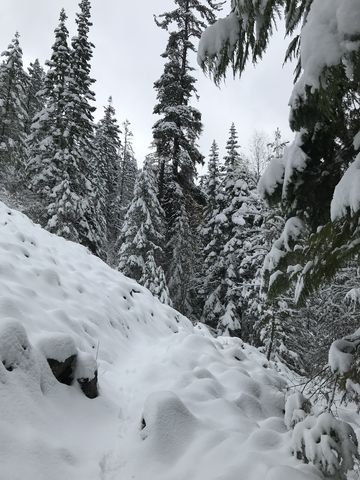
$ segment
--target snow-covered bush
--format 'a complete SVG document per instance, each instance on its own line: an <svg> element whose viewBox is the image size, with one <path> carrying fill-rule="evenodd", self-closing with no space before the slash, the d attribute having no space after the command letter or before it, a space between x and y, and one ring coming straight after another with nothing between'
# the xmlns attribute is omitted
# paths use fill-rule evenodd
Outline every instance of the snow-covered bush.
<svg viewBox="0 0 360 480"><path fill-rule="evenodd" d="M356 435L353 429L348 423L338 420L330 412L325 412L318 416L307 416L304 421L300 422L295 425L292 437L292 447L293 453L299 459L307 463L312 463L321 470L325 477L338 480L345 480L347 472L353 468L354 464L354 459L358 457L358 444Z"/></svg>
<svg viewBox="0 0 360 480"><path fill-rule="evenodd" d="M353 334L342 338L333 342L329 351L329 364L332 371L338 374L339 387L349 393L350 398L358 402L360 401L360 357L359 353L360 339L360 329Z"/></svg>
<svg viewBox="0 0 360 480"><path fill-rule="evenodd" d="M297 423L302 422L311 411L311 404L309 400L300 392L296 392L288 396L285 406L285 416L284 420L287 428L294 428Z"/></svg>

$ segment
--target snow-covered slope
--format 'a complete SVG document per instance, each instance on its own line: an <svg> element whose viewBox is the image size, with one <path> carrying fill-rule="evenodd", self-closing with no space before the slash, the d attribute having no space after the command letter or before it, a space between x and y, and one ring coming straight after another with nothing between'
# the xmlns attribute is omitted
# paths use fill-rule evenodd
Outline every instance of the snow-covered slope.
<svg viewBox="0 0 360 480"><path fill-rule="evenodd" d="M82 247L47 233L24 216L0 204L0 480L237 480L241 478L248 480L297 480L322 478L313 467L300 464L290 453L290 434L285 427L283 415L285 380L267 364L263 356L237 339L213 339L206 330L193 327L187 319L154 299L147 290L107 266ZM85 397L76 382L70 386L58 383L51 372L44 355L61 360L73 350L97 359L100 396L91 400Z"/></svg>

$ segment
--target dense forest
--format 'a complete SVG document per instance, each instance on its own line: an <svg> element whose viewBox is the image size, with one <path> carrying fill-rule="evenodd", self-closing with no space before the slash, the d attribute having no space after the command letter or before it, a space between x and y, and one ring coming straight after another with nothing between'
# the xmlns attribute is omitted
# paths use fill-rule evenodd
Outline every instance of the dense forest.
<svg viewBox="0 0 360 480"><path fill-rule="evenodd" d="M86 247L92 254L150 291L161 303L174 308L200 329L206 328L212 337L236 338L259 350L270 363L293 372L307 388L306 393L329 413L335 405L360 405L359 315L360 311L359 230L360 68L360 8L358 0L232 0L231 12L224 12L224 4L215 0L173 0L173 9L155 17L156 25L167 33L167 42L160 54L164 61L163 72L153 85L156 93L152 144L145 159L134 158L136 135L127 119L120 123L110 97L100 120L96 122L91 68L94 46L91 40L91 1L81 0L76 18L77 35L70 39L65 10L61 10L47 64L35 60L25 69L20 36L17 32L2 56L0 67L0 198L11 207L20 210L51 233ZM209 76L218 85L231 73L241 78L249 63L258 64L269 45L278 22L284 22L289 44L285 60L295 64L293 95L290 100L290 124L294 139L285 139L279 128L267 135L256 131L250 145L239 145L237 125L229 117L227 133L222 125L208 152L200 151L198 144L203 128L201 111L196 108L198 95L195 69ZM322 422L311 416L307 401L300 392L292 404L297 413L289 423L307 423L306 429L322 429L322 438L330 436L337 452L337 466L327 456L325 449L316 457L306 442L297 451L297 458L318 465L326 478L345 479L353 463L355 439L335 418Z"/></svg>

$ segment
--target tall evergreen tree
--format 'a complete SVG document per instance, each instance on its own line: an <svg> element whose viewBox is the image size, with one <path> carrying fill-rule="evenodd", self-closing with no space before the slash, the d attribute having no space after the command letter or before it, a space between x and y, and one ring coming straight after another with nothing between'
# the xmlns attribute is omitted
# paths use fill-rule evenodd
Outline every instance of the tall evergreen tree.
<svg viewBox="0 0 360 480"><path fill-rule="evenodd" d="M219 257L223 244L222 225L220 213L224 204L224 199L222 190L221 167L219 164L219 151L217 143L214 141L211 147L208 164L208 171L204 181L203 187L206 197L206 204L204 208L202 224L200 230L200 235L203 251L201 257L203 264L201 271L199 285L199 289L202 295L202 312L201 317L202 321L213 328L217 327L218 320L222 307L220 289L218 283L220 272Z"/></svg>
<svg viewBox="0 0 360 480"><path fill-rule="evenodd" d="M191 256L196 245L196 230L201 212L203 199L194 183L197 164L203 162L203 156L199 151L196 143L202 130L201 113L191 105L191 99L197 96L195 85L196 81L192 74L193 69L190 64L190 54L195 50L194 41L199 38L206 25L214 21L214 11L219 9L219 5L212 0L175 0L175 9L162 15L155 20L159 27L169 32L169 37L166 49L162 56L165 60L164 73L156 83L157 101L153 112L162 117L153 126L153 135L159 161L159 197L166 214L167 226L167 253L171 259L166 272L170 290L175 307L190 316L189 292L191 281L193 263Z"/></svg>
<svg viewBox="0 0 360 480"><path fill-rule="evenodd" d="M38 59L37 59L32 63L29 64L28 71L28 82L26 90L26 114L25 131L27 135L30 134L31 125L34 118L36 114L40 112L45 106L44 86L45 80L45 72Z"/></svg>
<svg viewBox="0 0 360 480"><path fill-rule="evenodd" d="M59 27L55 31L55 39L51 59L48 63L49 69L46 76L44 92L48 101L42 112L35 116L29 141L30 147L30 155L29 170L32 186L43 198L45 209L45 219L47 227L50 231L87 246L95 254L102 255L104 238L106 229L101 195L97 188L98 183L96 178L98 158L95 156L92 114L94 108L88 103L94 98L90 88L93 81L89 75L93 45L87 40L90 24L90 3L86 0L80 2L80 11L77 15L78 35L72 42L72 51L68 45L68 31L65 24L67 15L61 10Z"/></svg>
<svg viewBox="0 0 360 480"><path fill-rule="evenodd" d="M112 98L110 97L107 105L104 109L104 116L99 122L96 129L96 148L98 160L97 171L98 169L98 182L97 187L103 200L104 215L106 222L106 231L107 241L108 261L112 262L114 244L118 237L119 233L118 202L120 176L121 150L120 129L116 119L116 113L112 103Z"/></svg>
<svg viewBox="0 0 360 480"><path fill-rule="evenodd" d="M245 340L249 340L250 332L246 314L248 307L250 295L250 286L257 269L257 264L254 260L257 254L257 248L251 240L258 231L261 217L259 201L255 191L255 183L246 163L239 153L236 128L232 123L228 141L226 146L225 167L221 194L214 198L217 200L209 223L213 228L211 241L205 248L206 257L205 262L209 267L205 281L207 292L202 318L208 324L219 331L242 336Z"/></svg>
<svg viewBox="0 0 360 480"><path fill-rule="evenodd" d="M103 213L103 203L102 192L98 190L98 159L94 147L94 132L93 113L96 107L91 104L95 100L95 95L91 88L95 80L90 76L91 68L91 62L94 46L89 39L89 33L91 25L91 5L89 0L81 0L79 4L79 11L76 15L77 35L71 41L72 48L70 56L70 76L68 87L71 100L69 104L67 113L68 121L68 131L70 147L76 166L77 174L74 175L73 191L78 196L82 209L82 218L78 226L78 235L80 242L87 246L95 253L104 256L104 243L106 239L106 220Z"/></svg>
<svg viewBox="0 0 360 480"><path fill-rule="evenodd" d="M166 193L165 192L164 203L167 219L166 225L167 229L166 256L169 260L167 264L166 273L170 294L175 308L190 317L192 316L192 308L190 292L194 275L195 250L194 233L191 229L190 221L187 210L187 200L184 196L184 192L174 177L172 169L168 173Z"/></svg>
<svg viewBox="0 0 360 480"><path fill-rule="evenodd" d="M4 59L0 66L0 166L1 176L11 174L16 170L18 175L20 169L24 169L25 159L25 133L26 111L26 90L28 81L27 76L23 68L22 50L19 41L19 35L17 32L14 38L6 50L2 54Z"/></svg>
<svg viewBox="0 0 360 480"><path fill-rule="evenodd" d="M301 32L292 39L285 58L297 57L296 82L291 100L290 126L296 133L294 141L286 151L283 160L273 162L263 183L263 192L272 203L280 203L286 219L284 234L289 236L289 227L296 224L297 228L291 232L291 245L284 243L279 262L274 265L278 280L271 285L269 296L274 298L296 283L296 301L302 301L323 283L329 281L349 258L359 253L359 245L356 240L359 234L360 204L357 184L350 185L350 178L354 179L360 163L359 142L360 119L358 106L360 77L359 46L356 42L360 31L358 27L353 27L349 20L360 13L358 4L350 2L338 2L330 11L327 4L318 0L286 0L285 5L285 25L287 34L292 35L298 26L302 25ZM212 72L217 82L226 75L226 68L230 65L241 75L250 59L256 63L267 49L278 16L284 4L282 0L259 2L246 2L234 0L231 12L225 21L219 22L204 34L199 49L199 63ZM314 38L320 28L324 29L320 42L314 43ZM334 57L330 62L328 55L330 51ZM328 38L334 38L330 46ZM303 269L295 268L302 264ZM323 23L325 15L328 21ZM314 48L307 47L314 44Z"/></svg>
<svg viewBox="0 0 360 480"><path fill-rule="evenodd" d="M168 292L162 267L164 263L164 212L158 200L157 183L152 163L147 159L142 170L138 175L135 186L134 195L127 212L120 236L119 270L126 275L136 280L148 288L165 303L170 303Z"/></svg>
<svg viewBox="0 0 360 480"><path fill-rule="evenodd" d="M121 155L119 179L118 194L117 202L120 222L122 222L128 207L133 197L134 190L137 173L137 163L134 152L132 142L133 134L130 127L131 123L126 119L123 123L122 150Z"/></svg>
<svg viewBox="0 0 360 480"><path fill-rule="evenodd" d="M51 202L51 191L60 180L65 163L64 159L69 153L67 126L66 109L69 102L67 84L69 76L70 62L70 52L68 42L69 34L66 25L66 14L63 9L60 13L59 24L55 31L55 41L52 47L51 59L47 62L48 69L44 83L44 94L47 99L45 107L35 115L31 128L31 133L28 140L29 148L29 157L28 170L31 188L42 197L46 212ZM46 215L48 222L49 218L48 211Z"/></svg>

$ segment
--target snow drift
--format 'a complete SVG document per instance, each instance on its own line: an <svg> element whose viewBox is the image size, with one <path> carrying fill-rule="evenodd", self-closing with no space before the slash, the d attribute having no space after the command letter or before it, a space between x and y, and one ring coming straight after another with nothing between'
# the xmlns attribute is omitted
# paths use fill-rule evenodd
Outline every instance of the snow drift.
<svg viewBox="0 0 360 480"><path fill-rule="evenodd" d="M299 462L291 452L292 431L284 423L286 382L256 349L243 344L239 339L222 338L213 339L204 327L196 327L174 310L159 303L147 290L110 268L82 247L47 233L24 216L0 203L0 480L129 480L135 478L139 480L234 480L240 478L251 480L320 479L322 474L316 468ZM58 382L49 366L48 358L61 362L69 358L77 358L78 363L67 384ZM86 398L77 379L92 378L98 372L99 396L93 399Z"/></svg>

